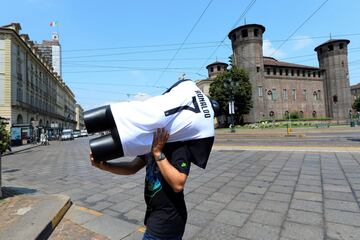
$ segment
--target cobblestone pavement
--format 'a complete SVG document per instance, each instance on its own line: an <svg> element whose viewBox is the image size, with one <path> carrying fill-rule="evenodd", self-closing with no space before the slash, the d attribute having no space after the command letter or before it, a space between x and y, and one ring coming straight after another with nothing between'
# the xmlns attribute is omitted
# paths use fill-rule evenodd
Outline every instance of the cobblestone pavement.
<svg viewBox="0 0 360 240"><path fill-rule="evenodd" d="M213 151L205 171L193 165L185 189L187 206L189 213L184 239L279 239L283 240L298 239L360 239L360 152L332 152L260 151ZM143 194L144 170L132 176L119 176L101 171L91 166L88 157L88 137L70 142L52 142L50 146L41 146L3 157L3 186L17 188L24 192L59 193L69 195L75 203L142 226L145 209Z"/></svg>

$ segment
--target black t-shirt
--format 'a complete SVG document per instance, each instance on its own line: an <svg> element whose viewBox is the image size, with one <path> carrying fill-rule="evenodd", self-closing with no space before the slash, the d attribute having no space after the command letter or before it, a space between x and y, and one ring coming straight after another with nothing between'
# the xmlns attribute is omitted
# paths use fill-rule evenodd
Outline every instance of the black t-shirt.
<svg viewBox="0 0 360 240"><path fill-rule="evenodd" d="M146 226L146 231L155 236L161 238L170 238L178 235L184 232L187 217L187 213L183 191L176 193L162 176L160 171L154 159L149 155L147 155L147 160L145 184L145 189L144 191L147 208L144 223ZM169 162L180 172L188 175L190 170L190 156L187 147L182 143L171 144L168 143L163 150L164 153Z"/></svg>

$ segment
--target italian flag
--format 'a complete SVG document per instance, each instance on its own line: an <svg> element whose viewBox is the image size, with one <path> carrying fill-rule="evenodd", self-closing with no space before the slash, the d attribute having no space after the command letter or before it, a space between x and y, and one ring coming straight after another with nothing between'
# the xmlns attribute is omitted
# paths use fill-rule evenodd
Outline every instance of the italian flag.
<svg viewBox="0 0 360 240"><path fill-rule="evenodd" d="M52 21L51 23L50 21L50 26L53 27L57 26L60 24L56 21Z"/></svg>

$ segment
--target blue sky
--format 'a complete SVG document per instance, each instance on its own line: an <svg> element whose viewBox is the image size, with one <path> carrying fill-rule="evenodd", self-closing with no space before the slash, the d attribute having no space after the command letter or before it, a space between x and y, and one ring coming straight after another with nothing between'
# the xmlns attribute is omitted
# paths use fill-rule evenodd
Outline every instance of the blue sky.
<svg viewBox="0 0 360 240"><path fill-rule="evenodd" d="M330 38L345 38L350 40L349 55L350 84L360 83L360 30L357 26L360 22L360 0L328 0L308 21L304 23L326 0L255 0L195 0L181 0L176 1L160 0L151 1L89 0L85 1L63 0L14 0L1 3L0 26L19 21L22 27L22 33L27 33L33 41L40 42L44 39L50 39L53 31L59 31L63 54L63 78L75 94L77 100L85 110L112 102L137 99L142 97L158 95L175 82L184 73L192 80L202 79L207 76L206 65L218 60L228 63L228 57L231 53L231 44L227 36L230 30L245 23L255 23L264 25L266 29L264 36L264 55L268 56L277 50L273 57L283 61L313 66L318 66L316 54L313 49ZM284 42L303 22L304 24L289 41ZM59 21L59 28L53 28L48 25L52 21ZM250 3L254 3L245 15L246 20L241 16Z"/></svg>

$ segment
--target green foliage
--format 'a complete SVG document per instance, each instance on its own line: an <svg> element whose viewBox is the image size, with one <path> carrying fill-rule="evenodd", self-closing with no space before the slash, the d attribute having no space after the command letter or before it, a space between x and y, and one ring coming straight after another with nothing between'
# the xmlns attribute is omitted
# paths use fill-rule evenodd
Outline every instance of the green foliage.
<svg viewBox="0 0 360 240"><path fill-rule="evenodd" d="M249 124L242 126L243 128L248 129L255 129L274 128L286 128L290 126L292 127L290 128L297 128L312 127L316 127L320 124L327 124L331 125L327 122L321 121L317 121L311 120L313 121L297 121L289 123L288 121L280 121L276 122L272 121L262 121L257 123Z"/></svg>
<svg viewBox="0 0 360 240"><path fill-rule="evenodd" d="M5 152L8 147L9 141L10 140L8 131L6 130L6 126L5 122L1 119L0 120L0 154L4 152Z"/></svg>
<svg viewBox="0 0 360 240"><path fill-rule="evenodd" d="M216 79L211 83L209 91L211 97L219 102L221 109L221 113L224 115L228 115L228 103L233 96L235 103L235 116L237 120L243 115L249 113L252 107L252 94L251 85L248 74L244 70L240 69L235 66L231 65L232 67L229 71L218 75Z"/></svg>
<svg viewBox="0 0 360 240"><path fill-rule="evenodd" d="M291 112L290 115L290 119L295 119L293 120L297 119L300 119L300 113L298 112Z"/></svg>
<svg viewBox="0 0 360 240"><path fill-rule="evenodd" d="M353 106L353 110L354 109L358 112L360 112L360 98L356 98L354 102L352 108Z"/></svg>

